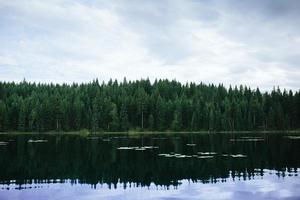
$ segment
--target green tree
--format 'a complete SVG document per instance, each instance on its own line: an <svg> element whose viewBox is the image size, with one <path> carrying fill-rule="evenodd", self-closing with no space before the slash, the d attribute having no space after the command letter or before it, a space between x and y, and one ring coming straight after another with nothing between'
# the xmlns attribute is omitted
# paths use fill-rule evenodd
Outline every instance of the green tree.
<svg viewBox="0 0 300 200"><path fill-rule="evenodd" d="M111 109L110 114L111 120L109 128L112 131L118 131L119 129L119 121L117 108L116 104L113 103L111 106Z"/></svg>
<svg viewBox="0 0 300 200"><path fill-rule="evenodd" d="M6 124L7 116L6 107L5 103L1 100L0 101L0 131L2 131L6 130Z"/></svg>
<svg viewBox="0 0 300 200"><path fill-rule="evenodd" d="M91 126L93 131L98 131L99 129L100 112L100 108L99 107L96 98L93 102L92 107L92 115Z"/></svg>
<svg viewBox="0 0 300 200"><path fill-rule="evenodd" d="M25 104L22 100L21 107L19 113L18 121L19 119L18 126L18 130L22 131L26 131L26 117L27 119L26 112Z"/></svg>
<svg viewBox="0 0 300 200"><path fill-rule="evenodd" d="M165 126L164 123L165 125L165 114L166 108L165 104L160 96L159 96L156 103L156 124L157 128L155 128L159 131L160 131L164 130Z"/></svg>
<svg viewBox="0 0 300 200"><path fill-rule="evenodd" d="M154 116L151 114L150 113L148 121L149 129L150 130L152 131L156 129L155 128Z"/></svg>
<svg viewBox="0 0 300 200"><path fill-rule="evenodd" d="M171 129L175 131L180 131L181 129L182 124L182 120L181 113L179 111L175 111L174 114L174 118L172 122Z"/></svg>
<svg viewBox="0 0 300 200"><path fill-rule="evenodd" d="M137 93L137 107L138 107L137 109L141 119L141 127L143 131L144 128L144 116L146 109L147 94L146 93L144 89L142 88L138 88Z"/></svg>
<svg viewBox="0 0 300 200"><path fill-rule="evenodd" d="M121 107L120 113L121 127L120 127L122 131L128 131L129 127L129 123L128 118L127 108L125 104L123 103Z"/></svg>

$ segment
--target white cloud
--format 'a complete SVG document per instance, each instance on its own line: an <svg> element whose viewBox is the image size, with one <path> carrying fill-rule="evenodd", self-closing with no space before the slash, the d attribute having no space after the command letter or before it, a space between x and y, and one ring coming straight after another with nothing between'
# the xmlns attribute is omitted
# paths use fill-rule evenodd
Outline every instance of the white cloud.
<svg viewBox="0 0 300 200"><path fill-rule="evenodd" d="M97 77L101 80L116 78L122 80L125 76L129 79L151 78L165 78L176 79L183 82L190 81L212 83L220 83L236 85L243 84L254 87L258 86L266 90L278 85L290 89L299 89L300 82L297 77L300 72L300 50L298 42L300 36L298 29L293 26L294 20L290 20L291 24L286 16L278 17L274 21L270 16L276 11L262 13L265 7L258 2L254 6L256 14L248 13L244 8L245 4L235 4L229 1L218 4L205 1L149 1L141 3L140 1L101 1L96 3L87 1L5 1L0 2L0 40L2 44L0 51L0 80L21 80L25 78L32 81L51 82L85 82Z"/></svg>

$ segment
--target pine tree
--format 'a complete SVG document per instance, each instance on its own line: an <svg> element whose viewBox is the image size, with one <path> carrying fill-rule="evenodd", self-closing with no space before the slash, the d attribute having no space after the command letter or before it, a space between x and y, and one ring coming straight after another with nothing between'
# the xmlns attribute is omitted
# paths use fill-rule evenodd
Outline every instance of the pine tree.
<svg viewBox="0 0 300 200"><path fill-rule="evenodd" d="M99 118L100 112L99 114L100 108L99 110L98 104L96 100L96 98L93 102L92 109L92 114L91 127L93 132L94 130L94 132L99 130Z"/></svg>
<svg viewBox="0 0 300 200"><path fill-rule="evenodd" d="M57 130L70 131L82 129L89 129L93 131L122 131L131 129L143 130L164 131L172 129L179 131L188 130L215 130L219 131L228 130L271 130L300 129L300 96L299 91L290 91L275 89L270 93L266 92L262 93L258 89L252 90L248 87L231 87L227 89L222 85L218 86L192 83L188 84L182 84L174 80L156 80L153 84L148 80L129 81L125 80L119 84L115 79L99 84L98 80L83 84L62 85L29 83L25 81L18 83L0 82L0 131L10 130L15 131L44 131Z"/></svg>
<svg viewBox="0 0 300 200"><path fill-rule="evenodd" d="M139 114L141 118L141 128L143 131L144 127L144 116L146 109L146 105L147 95L144 89L142 88L138 88L137 93L137 107L138 107L137 109Z"/></svg>
<svg viewBox="0 0 300 200"><path fill-rule="evenodd" d="M26 131L26 110L24 102L22 100L21 107L19 112L19 116L18 118L19 122L18 123L18 130L21 131Z"/></svg>
<svg viewBox="0 0 300 200"><path fill-rule="evenodd" d="M0 101L0 131L2 131L6 130L6 124L7 116L6 107L5 103L1 100Z"/></svg>
<svg viewBox="0 0 300 200"><path fill-rule="evenodd" d="M121 107L120 114L120 118L121 124L120 124L122 132L123 131L128 131L129 127L129 123L128 119L127 108L125 104L123 103Z"/></svg>
<svg viewBox="0 0 300 200"><path fill-rule="evenodd" d="M198 122L196 111L193 111L191 123L191 130L194 131L198 130L198 125L197 120Z"/></svg>
<svg viewBox="0 0 300 200"><path fill-rule="evenodd" d="M157 128L155 128L159 131L163 131L165 128L165 112L166 108L165 110L165 105L161 97L159 96L156 103L156 124Z"/></svg>
<svg viewBox="0 0 300 200"><path fill-rule="evenodd" d="M181 113L179 111L175 111L174 113L174 117L172 122L171 129L175 131L180 131L181 129L182 124L182 120Z"/></svg>
<svg viewBox="0 0 300 200"><path fill-rule="evenodd" d="M149 115L148 124L149 130L153 131L154 129L155 131L155 127L154 118L152 114Z"/></svg>
<svg viewBox="0 0 300 200"><path fill-rule="evenodd" d="M112 131L118 131L119 129L119 121L117 108L116 104L113 103L111 106L111 109L110 114L111 120L109 128Z"/></svg>

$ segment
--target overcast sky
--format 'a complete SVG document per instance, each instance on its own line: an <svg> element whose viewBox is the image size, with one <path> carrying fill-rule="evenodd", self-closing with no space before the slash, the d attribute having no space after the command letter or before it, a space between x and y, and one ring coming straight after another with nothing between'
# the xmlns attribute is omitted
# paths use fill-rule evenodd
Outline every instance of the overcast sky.
<svg viewBox="0 0 300 200"><path fill-rule="evenodd" d="M242 84L254 87L258 86L264 90L268 90L276 86L298 90L300 85L300 1L296 0L171 0L105 0L101 1L87 0L78 1L70 0L45 0L41 1L25 0L0 0L0 81L19 81L24 78L29 81L48 82L88 82L95 78L106 81L110 78L121 80L125 77L132 80L149 77L151 81L157 78L164 78L175 79L184 83L189 82L222 83L236 85Z"/></svg>

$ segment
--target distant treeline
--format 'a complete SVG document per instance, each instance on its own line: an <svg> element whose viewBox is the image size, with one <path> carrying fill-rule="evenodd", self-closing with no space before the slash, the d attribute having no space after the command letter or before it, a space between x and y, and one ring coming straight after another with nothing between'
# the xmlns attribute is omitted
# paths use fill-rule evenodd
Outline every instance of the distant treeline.
<svg viewBox="0 0 300 200"><path fill-rule="evenodd" d="M300 129L300 96L299 91L293 92L277 88L270 92L261 93L258 89L254 90L243 86L226 88L222 85L206 85L202 83L198 84L193 83L183 84L174 80L158 80L152 83L148 80L128 81L124 79L121 83L112 80L106 83L99 83L97 79L89 83L66 85L29 83L25 81L20 83L8 82L0 82L0 131L72 131L86 129L93 131L120 131L135 130L164 131L168 130L177 131L210 131L255 130L275 130Z"/></svg>

